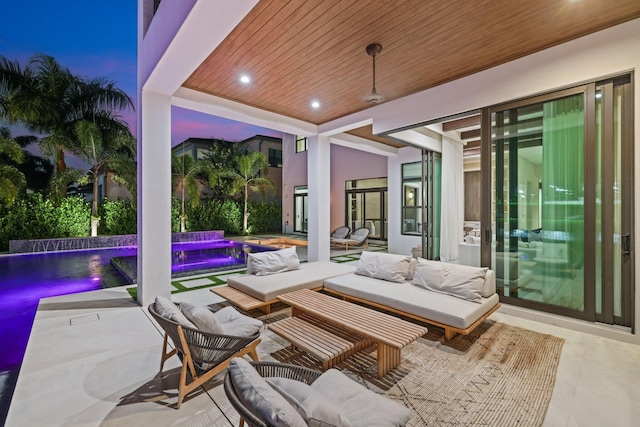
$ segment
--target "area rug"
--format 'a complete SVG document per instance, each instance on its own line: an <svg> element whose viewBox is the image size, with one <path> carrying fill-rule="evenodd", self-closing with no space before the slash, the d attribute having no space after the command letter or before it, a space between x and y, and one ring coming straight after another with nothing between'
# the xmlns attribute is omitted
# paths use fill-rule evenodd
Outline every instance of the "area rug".
<svg viewBox="0 0 640 427"><path fill-rule="evenodd" d="M563 342L560 338L493 321L486 321L469 336L459 336L445 342L443 329L429 325L429 333L408 346L402 352L402 364L381 379L376 378L376 346L371 346L335 366L355 380L372 390L399 402L412 409L414 414L408 426L542 426L551 397ZM262 359L279 361L320 369L320 363L299 349L292 350L285 341L265 328L262 343L258 348ZM269 315L266 324L288 316L287 311Z"/></svg>

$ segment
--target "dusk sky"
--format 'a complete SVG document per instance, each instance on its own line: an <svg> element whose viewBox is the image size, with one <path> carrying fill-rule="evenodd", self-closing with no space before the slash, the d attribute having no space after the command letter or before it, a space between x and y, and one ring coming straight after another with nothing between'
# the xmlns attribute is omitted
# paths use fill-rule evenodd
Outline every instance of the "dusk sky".
<svg viewBox="0 0 640 427"><path fill-rule="evenodd" d="M106 2L71 0L48 1L38 0L22 0L18 2L0 0L0 9L2 13L2 24L0 28L0 55L24 65L33 54L42 53L55 57L60 64L67 67L75 74L87 77L102 76L114 81L136 102L137 2L133 0L113 0ZM217 138L233 141L238 141L259 134L281 137L280 133L272 130L172 107L172 145L176 144L190 137ZM123 119L128 122L134 135L136 130L135 112L129 111L122 114ZM28 133L20 128L12 128L13 137Z"/></svg>

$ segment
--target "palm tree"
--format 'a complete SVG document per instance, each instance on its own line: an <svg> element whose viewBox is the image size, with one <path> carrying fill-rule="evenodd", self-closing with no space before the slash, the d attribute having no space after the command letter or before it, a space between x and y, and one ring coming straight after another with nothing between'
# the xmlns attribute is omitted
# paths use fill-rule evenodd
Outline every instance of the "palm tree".
<svg viewBox="0 0 640 427"><path fill-rule="evenodd" d="M200 199L200 190L199 181L204 178L212 182L216 179L216 174L210 162L201 159L196 161L189 153L181 156L172 155L172 182L173 192L180 187L181 193L181 223L180 228L181 232L186 232L185 195L188 195L192 207L198 206Z"/></svg>
<svg viewBox="0 0 640 427"><path fill-rule="evenodd" d="M269 165L264 154L260 152L250 152L238 156L236 160L236 169L224 171L220 173L220 177L227 177L232 179L233 184L231 190L232 195L236 194L241 191L244 199L243 224L243 233L248 235L248 219L249 215L248 210L248 197L249 191L264 194L266 189L274 191L274 185L270 178L266 177Z"/></svg>
<svg viewBox="0 0 640 427"><path fill-rule="evenodd" d="M91 165L90 173L93 177L93 196L91 226L92 236L96 236L99 223L98 208L98 178L106 169L132 160L131 156L134 151L133 146L133 138L126 126L120 125L115 128L102 128L94 122L83 120L76 123L75 132L78 143L73 153ZM113 117L109 120L103 120L102 123L117 123L118 119Z"/></svg>
<svg viewBox="0 0 640 427"><path fill-rule="evenodd" d="M0 165L0 198L3 199L10 205L15 201L22 187L26 186L26 181L25 177L15 166L2 162ZM9 129L5 127L0 127L0 156L6 158L11 161L19 164L25 159L25 153L20 144L14 140L11 136Z"/></svg>
<svg viewBox="0 0 640 427"><path fill-rule="evenodd" d="M79 144L75 132L75 125L82 120L94 121L101 129L117 126L118 123L104 124L100 120L110 121L114 119L111 111L129 108L133 109L133 103L128 95L116 87L114 82L101 78L86 79L73 75L68 68L62 66L51 56L39 54L32 57L23 69L18 62L12 62L0 55L0 113L12 123L21 123L32 131L47 134L38 144L45 155L54 155L55 173L62 172L67 168L64 157L66 151L74 151L74 147Z"/></svg>

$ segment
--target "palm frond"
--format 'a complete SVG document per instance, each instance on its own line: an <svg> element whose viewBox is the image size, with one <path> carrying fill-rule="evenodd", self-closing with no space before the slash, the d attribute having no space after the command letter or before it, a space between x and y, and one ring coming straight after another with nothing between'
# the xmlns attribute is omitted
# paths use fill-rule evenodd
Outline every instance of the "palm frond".
<svg viewBox="0 0 640 427"><path fill-rule="evenodd" d="M10 205L14 203L19 194L21 189L26 186L26 177L16 168L9 165L0 164L0 198L6 201L6 203Z"/></svg>

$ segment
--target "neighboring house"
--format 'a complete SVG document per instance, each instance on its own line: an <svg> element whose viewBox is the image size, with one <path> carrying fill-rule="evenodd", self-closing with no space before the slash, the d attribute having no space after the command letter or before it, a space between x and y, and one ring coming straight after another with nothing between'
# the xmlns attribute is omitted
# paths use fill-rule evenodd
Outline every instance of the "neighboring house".
<svg viewBox="0 0 640 427"><path fill-rule="evenodd" d="M236 144L240 151L245 150L248 152L253 152L258 151L263 153L269 164L268 173L268 177L274 182L274 193L267 192L264 198L259 194L251 192L249 196L251 200L259 201L262 200L279 202L282 198L282 169L283 165L282 152L282 139L274 137L261 135L256 135L252 137L239 142L231 142L217 139L205 138L189 138L172 148L171 153L176 156L190 155L197 160L204 159L209 153L212 144L216 141L231 144ZM207 185L202 185L203 195L206 196L211 193Z"/></svg>
<svg viewBox="0 0 640 427"><path fill-rule="evenodd" d="M161 2L154 16L152 0L139 0L139 114L141 178L139 236L144 250L138 261L142 304L149 304L155 295L167 294L170 272L168 237L159 233L169 217L169 201L154 196L167 191L168 182L156 178L166 173L170 154L170 112L173 105L283 132L283 229L307 231L309 261L330 259L329 231L349 221L352 227L371 222L386 235L389 252L408 255L418 245L425 255L455 261L464 235L464 148L477 151L475 165L467 164L467 171L481 172L467 184L477 186L478 206L467 214L480 220L478 250L481 264L496 270L500 299L507 311L639 343L640 275L635 272L637 257L633 242L640 241L640 227L635 225L640 199L633 196L640 181L634 163L640 143L640 86L635 81L640 64L640 2L564 2L541 0L533 9L506 2L459 2L444 12L433 2L380 2L374 13L359 16L356 3L307 2L295 0L278 9L269 2L255 0L225 4L204 0ZM371 92L371 62L365 50L369 43L385 42L377 63L377 93L387 96L383 103ZM386 209L361 201L377 193ZM304 34L292 28L315 27ZM595 323L614 325L604 329Z"/></svg>
<svg viewBox="0 0 640 427"><path fill-rule="evenodd" d="M267 176L271 179L274 184L274 192L266 194L265 200L270 201L276 201L280 202L282 199L283 177L283 139L279 138L261 135L256 135L238 143L240 148L252 153L256 151L263 153L269 164L268 172ZM249 197L254 200L262 200L262 196L252 192Z"/></svg>
<svg viewBox="0 0 640 427"><path fill-rule="evenodd" d="M196 160L204 159L208 154L211 147L214 141L222 141L217 139L205 138L189 138L172 148L171 153L176 156L187 155L191 155Z"/></svg>

